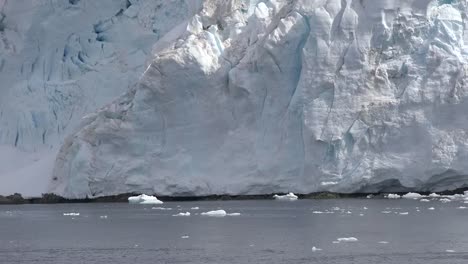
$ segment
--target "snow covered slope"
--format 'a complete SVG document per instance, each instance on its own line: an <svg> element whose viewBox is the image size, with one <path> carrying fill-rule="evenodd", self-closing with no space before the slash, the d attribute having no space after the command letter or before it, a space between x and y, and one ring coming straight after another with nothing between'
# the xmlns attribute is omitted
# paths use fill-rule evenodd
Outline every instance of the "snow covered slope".
<svg viewBox="0 0 468 264"><path fill-rule="evenodd" d="M205 0L201 11L192 18L188 26L174 31L162 42L156 42L150 64L137 84L112 103L86 118L79 131L65 141L56 160L51 190L68 197L100 196L128 192L156 193L162 195L247 194L291 191L301 193L326 190L342 192L402 190L406 187L434 191L468 186L468 76L467 54L464 44L467 5L465 1L419 0L384 1L366 0L321 0L217 1Z"/></svg>
<svg viewBox="0 0 468 264"><path fill-rule="evenodd" d="M163 37L175 25L187 20L200 10L201 1L131 0L53 0L49 1L21 0L0 0L0 182L0 194L19 192L28 195L36 195L46 191L51 177L55 158L63 139L77 128L83 115L94 111L126 91L137 82L146 66L145 62L150 57L152 45Z"/></svg>

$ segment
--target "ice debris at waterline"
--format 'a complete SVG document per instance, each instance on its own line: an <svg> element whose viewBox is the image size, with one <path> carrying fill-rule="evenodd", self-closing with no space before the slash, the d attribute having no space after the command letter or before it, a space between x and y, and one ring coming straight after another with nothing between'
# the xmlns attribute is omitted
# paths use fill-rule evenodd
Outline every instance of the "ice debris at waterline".
<svg viewBox="0 0 468 264"><path fill-rule="evenodd" d="M183 213L185 212L181 212L172 216L190 216L191 214L192 213L188 212Z"/></svg>
<svg viewBox="0 0 468 264"><path fill-rule="evenodd" d="M397 199L401 198L401 196L397 194L389 194L385 196L385 198L392 199Z"/></svg>
<svg viewBox="0 0 468 264"><path fill-rule="evenodd" d="M322 251L322 249L318 248L314 246L313 248L312 246L312 250L313 252L318 251Z"/></svg>
<svg viewBox="0 0 468 264"><path fill-rule="evenodd" d="M228 213L224 210L213 210L215 211L210 211L201 213L201 215L206 216L220 217L229 216L239 216L242 214L238 213Z"/></svg>
<svg viewBox="0 0 468 264"><path fill-rule="evenodd" d="M137 196L132 196L128 198L128 202L132 204L162 204L164 203L156 198L158 197L142 194Z"/></svg>
<svg viewBox="0 0 468 264"><path fill-rule="evenodd" d="M358 240L357 238L353 237L342 237L344 238L339 238L335 241L340 242L357 242Z"/></svg>
<svg viewBox="0 0 468 264"><path fill-rule="evenodd" d="M298 199L298 196L291 192L289 192L289 193L285 195L280 195L276 194L272 197L277 200L282 200L293 201Z"/></svg>
<svg viewBox="0 0 468 264"><path fill-rule="evenodd" d="M402 196L402 198L409 199L419 199L423 197L421 194L417 193L410 192Z"/></svg>
<svg viewBox="0 0 468 264"><path fill-rule="evenodd" d="M73 213L63 213L63 216L80 216L80 213L76 213L72 212Z"/></svg>

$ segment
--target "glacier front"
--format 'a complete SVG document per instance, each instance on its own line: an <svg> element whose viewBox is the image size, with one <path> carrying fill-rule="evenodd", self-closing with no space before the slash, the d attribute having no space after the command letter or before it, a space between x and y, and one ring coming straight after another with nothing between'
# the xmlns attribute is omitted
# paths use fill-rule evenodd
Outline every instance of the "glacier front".
<svg viewBox="0 0 468 264"><path fill-rule="evenodd" d="M92 105L106 105L97 111L84 117L76 130L68 130L58 153L50 181L50 191L71 198L93 197L133 192L163 195L258 194L284 192L307 193L318 191L355 192L396 191L400 190L437 191L468 187L468 73L466 41L467 3L461 0L264 0L206 0L202 1L161 1L183 6L194 4L177 20L157 20L164 33L155 38L147 62L138 64L141 71L122 76L113 69L113 83L102 81L89 86L83 76L82 87L103 96L82 95L85 99L96 98ZM128 18L139 18L142 12L153 12L151 8L136 8L142 1L130 1L131 5L121 9ZM70 62L74 56L79 70L93 72L80 58L79 45L69 51ZM109 98L123 92L133 79L135 83L122 95L107 105ZM20 145L23 139L10 132L8 140ZM66 84L77 78L73 75L58 78ZM87 112L80 103L65 104L78 107L83 115ZM166 11L175 12L178 8L167 4ZM107 28L105 24L98 27L96 35ZM101 34L105 41L112 41L111 35ZM49 77L46 65L39 73ZM41 106L47 105L35 99L28 98ZM67 119L69 110L59 113ZM125 47L135 47L139 40ZM117 60L114 69L123 63ZM121 31L133 31L122 26ZM21 93L11 87L10 92Z"/></svg>

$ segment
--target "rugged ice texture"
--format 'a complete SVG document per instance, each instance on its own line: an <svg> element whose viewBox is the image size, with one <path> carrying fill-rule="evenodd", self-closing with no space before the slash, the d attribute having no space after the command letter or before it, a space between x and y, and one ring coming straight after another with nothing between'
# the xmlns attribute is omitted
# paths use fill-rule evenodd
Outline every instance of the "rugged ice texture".
<svg viewBox="0 0 468 264"><path fill-rule="evenodd" d="M154 43L163 39L166 33L176 25L186 21L200 10L201 2L196 0L177 1L155 0L46 0L0 0L0 182L0 194L19 192L28 195L39 194L46 191L57 152L65 137L77 128L83 115L95 111L126 91L137 82L147 65L145 63L151 56L151 48Z"/></svg>
<svg viewBox="0 0 468 264"><path fill-rule="evenodd" d="M202 11L192 17L189 23L177 27L154 45L151 62L136 85L112 103L85 118L80 130L65 141L56 160L51 190L67 197L99 196L130 192L156 193L162 195L250 194L281 192L307 193L316 191L359 192L454 189L468 184L468 87L465 21L467 8L465 1L433 0L376 1L372 0L321 0L217 1L205 0Z"/></svg>

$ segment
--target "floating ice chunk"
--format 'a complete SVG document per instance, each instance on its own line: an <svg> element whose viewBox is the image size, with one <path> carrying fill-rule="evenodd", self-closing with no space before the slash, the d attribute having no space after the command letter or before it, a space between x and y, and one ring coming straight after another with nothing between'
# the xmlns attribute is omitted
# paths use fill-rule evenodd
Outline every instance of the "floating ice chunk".
<svg viewBox="0 0 468 264"><path fill-rule="evenodd" d="M337 244L341 242L338 241L332 241L332 243Z"/></svg>
<svg viewBox="0 0 468 264"><path fill-rule="evenodd" d="M462 206L461 206L456 209L466 209L468 207Z"/></svg>
<svg viewBox="0 0 468 264"><path fill-rule="evenodd" d="M294 194L294 193L291 192L285 195L276 195L276 193L273 197L274 199L279 200L289 200L291 201L299 199L297 198L299 197Z"/></svg>
<svg viewBox="0 0 468 264"><path fill-rule="evenodd" d="M417 193L410 192L402 196L402 198L409 199L419 199L423 197L421 194Z"/></svg>
<svg viewBox="0 0 468 264"><path fill-rule="evenodd" d="M435 208L434 207L430 207L430 208L427 209L429 210L435 210Z"/></svg>
<svg viewBox="0 0 468 264"><path fill-rule="evenodd" d="M101 214L100 219L106 219L109 217L106 215L102 215Z"/></svg>
<svg viewBox="0 0 468 264"><path fill-rule="evenodd" d="M348 214L352 214L352 212L350 211L345 212Z"/></svg>
<svg viewBox="0 0 468 264"><path fill-rule="evenodd" d="M390 211L383 211L380 213L386 214L390 214L392 212Z"/></svg>
<svg viewBox="0 0 468 264"><path fill-rule="evenodd" d="M365 215L361 213L360 215L359 213L359 216L363 216Z"/></svg>
<svg viewBox="0 0 468 264"><path fill-rule="evenodd" d="M207 216L222 217L226 216L227 214L225 210L213 210L215 211L210 211L201 213L201 215Z"/></svg>
<svg viewBox="0 0 468 264"><path fill-rule="evenodd" d="M401 196L397 194L390 194L386 195L386 198L389 199L397 199L401 198Z"/></svg>
<svg viewBox="0 0 468 264"><path fill-rule="evenodd" d="M163 204L163 202L159 200L154 196L147 195L143 194L136 196L132 196L128 198L128 202L132 204Z"/></svg>
<svg viewBox="0 0 468 264"><path fill-rule="evenodd" d="M314 211L311 213L316 214L322 214L325 212L319 211Z"/></svg>
<svg viewBox="0 0 468 264"><path fill-rule="evenodd" d="M358 241L358 239L354 237L345 237L341 238L338 238L337 241L340 242L354 242Z"/></svg>
<svg viewBox="0 0 468 264"><path fill-rule="evenodd" d="M368 199L370 199L374 197L374 195L370 194L365 197Z"/></svg>
<svg viewBox="0 0 468 264"><path fill-rule="evenodd" d="M227 214L227 216L239 216L242 214L240 213L231 213Z"/></svg>
<svg viewBox="0 0 468 264"><path fill-rule="evenodd" d="M312 251L314 252L318 251L322 251L322 249L318 248L314 246L313 248L312 246Z"/></svg>
<svg viewBox="0 0 468 264"><path fill-rule="evenodd" d="M445 250L447 253L453 253L456 251L454 250L449 249Z"/></svg>
<svg viewBox="0 0 468 264"><path fill-rule="evenodd" d="M150 209L157 210L172 210L172 208L157 207L153 207Z"/></svg>
<svg viewBox="0 0 468 264"><path fill-rule="evenodd" d="M407 215L410 213L408 212L400 212L399 215Z"/></svg>
<svg viewBox="0 0 468 264"><path fill-rule="evenodd" d="M368 210L368 208L367 207L363 207L363 210Z"/></svg>
<svg viewBox="0 0 468 264"><path fill-rule="evenodd" d="M186 239L190 237L187 235L185 235L180 237L183 239Z"/></svg>
<svg viewBox="0 0 468 264"><path fill-rule="evenodd" d="M64 216L79 216L80 214L81 213L76 213L72 212L70 213L63 213Z"/></svg>
<svg viewBox="0 0 468 264"><path fill-rule="evenodd" d="M451 200L446 198L443 198L439 200L440 202L445 203L451 202Z"/></svg>
<svg viewBox="0 0 468 264"><path fill-rule="evenodd" d="M190 212L187 212L183 213L185 212L181 212L172 216L190 216Z"/></svg>
<svg viewBox="0 0 468 264"><path fill-rule="evenodd" d="M436 198L440 197L440 195L436 193L433 193L429 194L429 197L432 198Z"/></svg>
<svg viewBox="0 0 468 264"><path fill-rule="evenodd" d="M191 210L199 210L199 207L192 207Z"/></svg>
<svg viewBox="0 0 468 264"><path fill-rule="evenodd" d="M333 207L332 210L337 211L341 210L340 209L339 207Z"/></svg>
<svg viewBox="0 0 468 264"><path fill-rule="evenodd" d="M387 244L390 242L384 241L380 241L377 243L382 244Z"/></svg>
<svg viewBox="0 0 468 264"><path fill-rule="evenodd" d="M426 199L420 199L420 202L430 202L430 200Z"/></svg>

